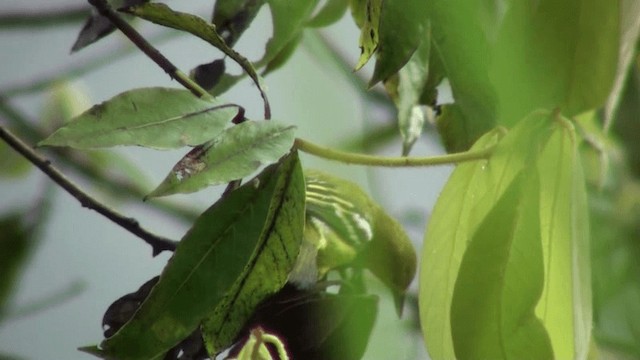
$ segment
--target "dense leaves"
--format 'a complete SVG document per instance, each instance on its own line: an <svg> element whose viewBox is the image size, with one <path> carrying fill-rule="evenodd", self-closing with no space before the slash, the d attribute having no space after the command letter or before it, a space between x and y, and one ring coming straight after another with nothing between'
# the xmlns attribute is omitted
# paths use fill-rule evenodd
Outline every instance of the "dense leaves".
<svg viewBox="0 0 640 360"><path fill-rule="evenodd" d="M272 271L273 281L266 282L266 288L273 291L282 286L276 279L282 279L289 272L284 258L274 257L272 252L263 252L275 246L291 258L295 258L301 237L303 220L303 184L297 157L294 153L281 162L266 169L256 178L222 199L202 214L184 238L148 297L130 321L111 337L101 344L101 356L123 359L147 359L159 357L191 333L211 310L228 301L229 297L236 299L239 284L255 285L252 280L245 281L247 277L255 277L256 265ZM234 311L252 312L246 303L242 302ZM233 338L235 334L225 333L221 335Z"/></svg>
<svg viewBox="0 0 640 360"><path fill-rule="evenodd" d="M196 145L204 143L217 135L230 123L238 111L236 107L223 105L218 101L195 98L189 91L169 88L142 88L127 91L89 109L59 129L47 138L39 143L40 146L65 146L82 149L106 147L121 145L136 145L162 149L182 147L188 145Z"/></svg>

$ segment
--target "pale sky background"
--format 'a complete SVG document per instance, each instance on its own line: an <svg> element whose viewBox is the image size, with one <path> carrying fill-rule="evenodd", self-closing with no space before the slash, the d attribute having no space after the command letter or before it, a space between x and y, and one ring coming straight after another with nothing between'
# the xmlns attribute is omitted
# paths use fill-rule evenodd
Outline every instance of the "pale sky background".
<svg viewBox="0 0 640 360"><path fill-rule="evenodd" d="M43 229L44 237L30 259L12 300L12 309L18 311L76 283L84 284L84 290L72 299L46 310L14 318L0 324L0 354L9 354L25 359L89 359L93 357L77 351L77 347L98 343L102 338L101 319L106 308L117 298L136 289L147 280L160 272L169 255L151 258L149 246L96 213L81 207L74 198L56 187L51 218ZM297 136L322 144L333 145L362 129L363 125L383 121L385 116L365 107L358 95L339 73L320 63L301 47L285 67L266 78L274 118L298 126ZM73 55L68 53L81 26L77 24L58 28L0 31L0 90L64 69L97 56L108 56L109 52L127 41L118 33ZM398 217L417 210L424 218L432 207L451 167L397 170L366 170L362 167L340 165L304 156L303 166L321 168L352 179L369 188L390 213ZM92 103L100 102L131 88L151 86L180 87L143 55L136 53L112 63L73 83L85 90ZM366 359L409 359L424 358L421 337L407 338L402 331L393 331L399 326L385 293L382 299L382 308ZM0 216L17 207L28 208L48 180L34 169L28 177L17 182L0 179ZM157 47L184 72L201 63L210 61L221 53L202 42L182 36ZM121 212L139 220L143 227L170 238L179 239L186 230L185 225L159 215L138 198L130 204L109 203ZM184 150L163 152L137 148L118 148L119 153L126 153L148 176L154 186L161 181L176 161L184 154ZM270 33L270 15L264 8L252 28L244 36L236 48L251 59L259 58ZM349 16L324 32L337 42L354 65L358 56L357 31ZM246 82L224 95L224 100L244 105L250 118L260 118L262 105L256 89ZM12 10L38 10L77 4L81 2L66 0L31 1L1 0L0 13ZM220 189L213 189L175 198L202 211L215 200ZM174 8L208 17L212 8L209 1L174 1L167 1ZM43 95L18 97L13 103L37 119L42 113ZM421 139L415 147L414 155L434 155L443 152L438 144ZM420 255L423 228L422 224L410 229ZM400 143L394 143L386 150L389 155L399 155ZM155 33L159 28L146 24L140 28L143 34ZM82 186L94 195L101 196L89 183Z"/></svg>

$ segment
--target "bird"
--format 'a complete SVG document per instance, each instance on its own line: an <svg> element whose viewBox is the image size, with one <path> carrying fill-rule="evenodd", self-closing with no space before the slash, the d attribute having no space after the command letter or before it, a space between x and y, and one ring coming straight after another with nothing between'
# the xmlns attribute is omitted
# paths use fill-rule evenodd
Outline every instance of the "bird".
<svg viewBox="0 0 640 360"><path fill-rule="evenodd" d="M401 316L406 292L416 273L417 256L413 245L400 223L392 217L362 189L356 184L350 181L318 170L305 169L305 201L306 205L305 216L306 221L300 254L289 277L289 282L300 288L309 288L325 277L330 271L335 270L343 273L347 269L353 269L357 275L360 270L368 270L384 284L392 293L397 313Z"/></svg>

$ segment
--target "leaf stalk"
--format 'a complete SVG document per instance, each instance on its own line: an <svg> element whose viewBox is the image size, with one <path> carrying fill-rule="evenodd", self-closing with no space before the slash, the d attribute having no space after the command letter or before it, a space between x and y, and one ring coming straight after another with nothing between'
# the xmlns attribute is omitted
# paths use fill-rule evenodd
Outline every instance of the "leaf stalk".
<svg viewBox="0 0 640 360"><path fill-rule="evenodd" d="M340 151L318 145L296 137L294 144L294 148L306 153L329 160L338 161L347 164L370 166L389 167L421 167L463 163L464 162L481 160L489 158L495 149L495 145L481 150L457 153L438 156L422 157L386 157Z"/></svg>

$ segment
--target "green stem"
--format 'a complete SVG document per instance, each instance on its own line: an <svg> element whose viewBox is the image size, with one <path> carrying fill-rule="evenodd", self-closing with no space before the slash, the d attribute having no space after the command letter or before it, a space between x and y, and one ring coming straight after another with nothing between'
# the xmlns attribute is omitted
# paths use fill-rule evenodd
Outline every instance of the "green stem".
<svg viewBox="0 0 640 360"><path fill-rule="evenodd" d="M449 164L456 164L464 162L486 159L493 153L494 147L489 147L485 149L476 151L470 151L459 153L428 157L385 157L345 152L320 146L296 137L294 147L300 151L326 159L337 161L348 164L371 166L392 167L414 167L433 166Z"/></svg>

